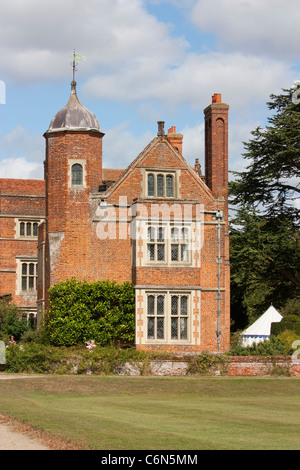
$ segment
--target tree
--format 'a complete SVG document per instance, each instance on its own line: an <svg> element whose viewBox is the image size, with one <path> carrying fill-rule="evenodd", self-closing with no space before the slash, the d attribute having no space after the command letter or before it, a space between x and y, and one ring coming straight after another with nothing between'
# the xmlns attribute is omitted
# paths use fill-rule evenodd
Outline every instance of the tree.
<svg viewBox="0 0 300 470"><path fill-rule="evenodd" d="M272 303L278 308L283 307L292 299L296 299L300 294L300 275L299 271L300 261L300 233L293 220L277 217L264 217L252 207L244 206L238 210L236 218L231 221L230 239L232 315L236 328L242 328L262 314Z"/></svg>
<svg viewBox="0 0 300 470"><path fill-rule="evenodd" d="M270 110L275 111L274 115L268 119L269 125L264 129L258 127L252 132L253 138L248 142L244 142L245 149L244 158L251 161L245 172L233 172L237 179L230 184L231 204L244 204L260 206L266 216L286 216L293 219L299 224L300 208L295 206L295 200L300 197L300 103L294 102L295 89L291 88L290 90L285 90L279 95L270 95L271 101L267 103Z"/></svg>
<svg viewBox="0 0 300 470"><path fill-rule="evenodd" d="M22 313L19 308L15 305L11 303L9 297L0 301L0 337L4 338L8 336L14 336L15 340L18 341L22 338L23 334L30 329L28 324L27 319L22 317Z"/></svg>
<svg viewBox="0 0 300 470"><path fill-rule="evenodd" d="M271 101L266 104L274 113L268 120L268 124L265 129L259 127L251 133L253 137L249 142L244 142L245 149L244 158L250 161L244 172L234 172L235 180L230 183L230 205L237 207L236 214L231 223L230 233L231 247L232 315L236 328L243 327L256 318L273 302L277 308L282 307L292 300L300 297L300 239L299 224L300 207L295 202L300 196L300 104L294 98L296 90L292 88L279 95L270 95Z"/></svg>

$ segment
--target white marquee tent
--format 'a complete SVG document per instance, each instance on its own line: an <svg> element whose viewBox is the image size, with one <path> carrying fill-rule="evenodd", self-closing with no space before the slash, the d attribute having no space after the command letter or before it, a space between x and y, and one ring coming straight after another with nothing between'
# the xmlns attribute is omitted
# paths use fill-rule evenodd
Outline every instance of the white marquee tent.
<svg viewBox="0 0 300 470"><path fill-rule="evenodd" d="M242 340L242 345L246 347L246 346L250 346L256 343L256 344L270 338L271 327L271 323L276 322L281 322L282 317L278 311L271 305L264 314L260 317L241 334Z"/></svg>

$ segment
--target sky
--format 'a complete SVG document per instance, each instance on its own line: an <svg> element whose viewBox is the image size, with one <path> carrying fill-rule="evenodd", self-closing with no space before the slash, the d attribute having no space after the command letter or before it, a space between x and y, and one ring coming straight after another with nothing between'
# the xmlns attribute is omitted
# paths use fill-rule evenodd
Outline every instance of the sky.
<svg viewBox="0 0 300 470"><path fill-rule="evenodd" d="M229 104L229 171L242 171L247 163L242 156L244 149L243 143L251 138L251 131L257 127L266 125L269 112L266 104L270 95L291 87L294 81L300 80L300 0L63 0L2 0L0 8L0 177L43 179L43 163L45 156L45 140L43 136L55 114L67 104L72 76L72 54L74 50L87 59L78 63L76 72L77 92L80 102L95 114L105 135L103 141L103 168L126 168L157 133L157 121L165 121L165 130L173 126L183 135L183 155L191 166L198 157L204 173L204 108L210 104L213 93L221 93L223 102Z"/></svg>

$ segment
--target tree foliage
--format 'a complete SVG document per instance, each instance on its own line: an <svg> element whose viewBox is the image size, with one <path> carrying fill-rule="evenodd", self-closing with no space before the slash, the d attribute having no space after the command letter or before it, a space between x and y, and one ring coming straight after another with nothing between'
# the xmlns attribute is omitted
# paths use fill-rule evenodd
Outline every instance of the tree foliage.
<svg viewBox="0 0 300 470"><path fill-rule="evenodd" d="M300 261L300 233L293 219L282 218L278 217L268 218L261 215L251 207L243 207L237 212L237 216L232 222L230 237L231 276L232 304L232 316L237 326L242 328L262 314L273 303L277 308L284 307L289 300L300 296L300 275L299 271Z"/></svg>
<svg viewBox="0 0 300 470"><path fill-rule="evenodd" d="M113 281L102 281L91 283L72 279L57 284L49 289L50 297L50 304L44 325L50 339L50 343L56 346L73 346L93 339L99 345L104 346L119 343L125 344L132 343L134 336L134 305L135 299L133 287L131 283L118 284Z"/></svg>
<svg viewBox="0 0 300 470"><path fill-rule="evenodd" d="M300 210L295 204L295 199L300 197L300 105L293 102L293 96L296 91L292 88L284 91L281 95L270 95L271 101L266 104L274 114L268 118L268 124L265 129L258 127L251 133L253 137L249 142L244 142L246 151L243 155L250 163L244 172L234 172L236 179L231 184L230 190L232 198L231 204L245 204L259 206L267 216L287 216L299 223Z"/></svg>
<svg viewBox="0 0 300 470"><path fill-rule="evenodd" d="M235 216L231 223L230 234L231 246L232 316L236 328L242 328L260 316L271 303L280 308L300 298L300 238L299 225L300 205L295 202L300 196L300 104L294 102L293 97L295 89L283 90L280 95L271 95L267 106L273 114L268 120L268 124L263 130L260 126L252 132L252 138L244 144L246 151L243 157L250 162L243 172L234 172L235 180L230 183L230 203L235 211Z"/></svg>
<svg viewBox="0 0 300 470"><path fill-rule="evenodd" d="M18 307L10 302L10 299L2 299L0 302L0 338L6 340L9 336L13 336L16 341L20 340L26 331L28 331L30 328L26 318L23 318L22 313Z"/></svg>

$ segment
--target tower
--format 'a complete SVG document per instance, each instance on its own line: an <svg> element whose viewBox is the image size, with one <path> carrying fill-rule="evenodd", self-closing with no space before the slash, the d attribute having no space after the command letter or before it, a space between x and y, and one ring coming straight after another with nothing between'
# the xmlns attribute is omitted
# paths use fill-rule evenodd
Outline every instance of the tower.
<svg viewBox="0 0 300 470"><path fill-rule="evenodd" d="M91 257L90 226L90 197L92 193L98 191L99 186L102 182L102 139L104 135L100 129L100 125L95 115L82 105L77 98L76 83L73 79L71 83L71 92L68 104L54 116L44 136L46 140L45 176L46 186L45 276L45 293L51 285L61 280L71 278L75 274L74 267L79 266L83 277L87 275L85 268L86 260Z"/></svg>

